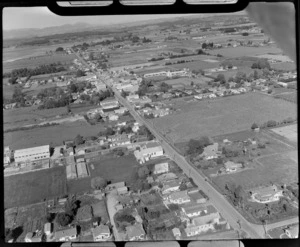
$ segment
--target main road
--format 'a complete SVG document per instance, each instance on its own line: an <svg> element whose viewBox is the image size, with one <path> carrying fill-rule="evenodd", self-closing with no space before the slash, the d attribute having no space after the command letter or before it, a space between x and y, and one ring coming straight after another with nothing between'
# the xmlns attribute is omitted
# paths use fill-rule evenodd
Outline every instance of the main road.
<svg viewBox="0 0 300 247"><path fill-rule="evenodd" d="M246 232L248 238L265 238L265 228L261 225L253 224L249 222L230 204L226 198L209 183L205 176L200 174L195 168L186 161L185 157L180 154L168 141L160 132L156 130L154 125L144 119L140 116L129 102L121 96L120 92L114 88L111 84L106 81L97 70L93 69L76 53L75 53L79 59L95 73L98 79L107 85L107 87L111 88L115 94L121 104L127 108L136 121L143 125L145 125L151 132L160 142L166 154L172 159L176 162L186 175L192 178L195 183L203 192L207 194L211 202L234 229L240 230ZM299 222L298 217L290 220L285 221L283 225ZM282 224L280 222L274 224L275 228ZM268 229L271 229L273 224L272 225L268 225Z"/></svg>

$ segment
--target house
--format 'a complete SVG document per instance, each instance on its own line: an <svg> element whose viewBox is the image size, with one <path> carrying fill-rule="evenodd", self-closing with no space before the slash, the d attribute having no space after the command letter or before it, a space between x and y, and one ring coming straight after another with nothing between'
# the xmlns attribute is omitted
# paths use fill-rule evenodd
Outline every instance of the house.
<svg viewBox="0 0 300 247"><path fill-rule="evenodd" d="M111 190L120 188L125 187L125 182L117 182L119 183L108 184L105 189L105 190L110 191Z"/></svg>
<svg viewBox="0 0 300 247"><path fill-rule="evenodd" d="M282 191L278 189L276 185L272 185L267 187L261 188L251 191L251 198L255 201L259 203L267 203L277 201L279 201L280 197L281 195L282 197Z"/></svg>
<svg viewBox="0 0 300 247"><path fill-rule="evenodd" d="M128 191L128 187L124 186L122 187L117 188L117 191L119 195L126 194Z"/></svg>
<svg viewBox="0 0 300 247"><path fill-rule="evenodd" d="M44 233L47 235L51 235L52 231L52 223L47 222L46 224L45 222L44 229Z"/></svg>
<svg viewBox="0 0 300 247"><path fill-rule="evenodd" d="M190 203L188 204L187 204L183 206L182 205L182 210L183 212L186 216L191 218L192 217L196 217L200 215L202 211L203 213L206 208L206 207L200 204L194 203Z"/></svg>
<svg viewBox="0 0 300 247"><path fill-rule="evenodd" d="M150 142L141 147L141 150L136 150L134 153L135 156L138 161L140 161L140 163L143 163L148 160L152 158L159 157L163 155L163 149L159 143L157 142Z"/></svg>
<svg viewBox="0 0 300 247"><path fill-rule="evenodd" d="M173 234L176 239L179 240L181 236L181 233L179 228L173 228L172 231Z"/></svg>
<svg viewBox="0 0 300 247"><path fill-rule="evenodd" d="M28 232L26 235L24 240L26 241L24 242L42 242L42 236L40 235L38 235L34 232Z"/></svg>
<svg viewBox="0 0 300 247"><path fill-rule="evenodd" d="M189 237L197 235L203 232L205 232L211 229L212 230L214 229L214 225L215 223L219 223L220 216L219 214L213 206L209 205L205 211L204 209L204 214L201 215L197 217L192 219L192 223L188 223L186 228L185 231L186 235Z"/></svg>
<svg viewBox="0 0 300 247"><path fill-rule="evenodd" d="M123 114L128 111L128 109L124 107L121 107L121 108L114 110L115 114Z"/></svg>
<svg viewBox="0 0 300 247"><path fill-rule="evenodd" d="M180 186L180 182L177 180L169 180L171 181L167 181L163 182L162 194L165 194L170 193L176 191L178 191Z"/></svg>
<svg viewBox="0 0 300 247"><path fill-rule="evenodd" d="M288 228L284 229L284 230L286 234L287 236L288 234L289 238L298 238L299 234L299 224L295 224L297 225L289 226Z"/></svg>
<svg viewBox="0 0 300 247"><path fill-rule="evenodd" d="M109 121L117 121L119 118L119 116L115 114L109 114L108 117Z"/></svg>
<svg viewBox="0 0 300 247"><path fill-rule="evenodd" d="M165 173L169 171L169 166L167 162L163 163L155 164L153 173L156 174L160 174Z"/></svg>
<svg viewBox="0 0 300 247"><path fill-rule="evenodd" d="M220 152L218 150L218 145L219 145L218 143L214 143L214 144L208 146L204 148L204 150L202 154L200 155L203 156L204 156L206 160L215 159L213 158L218 158L218 156Z"/></svg>
<svg viewBox="0 0 300 247"><path fill-rule="evenodd" d="M55 232L55 238L57 242L61 242L75 240L77 237L77 228L75 227L71 228L58 231Z"/></svg>
<svg viewBox="0 0 300 247"><path fill-rule="evenodd" d="M12 104L7 104L5 105L5 109L12 109L16 107L17 103L10 103Z"/></svg>
<svg viewBox="0 0 300 247"><path fill-rule="evenodd" d="M100 102L100 104L104 110L107 110L117 108L119 107L119 103L117 99L113 98L109 99L108 98Z"/></svg>
<svg viewBox="0 0 300 247"><path fill-rule="evenodd" d="M137 224L129 226L126 227L126 231L129 241L145 240L145 232L143 228L142 224L138 223Z"/></svg>
<svg viewBox="0 0 300 247"><path fill-rule="evenodd" d="M168 198L170 202L171 203L178 204L182 204L190 202L191 200L187 192L188 191L177 191L179 192L174 192L168 196Z"/></svg>
<svg viewBox="0 0 300 247"><path fill-rule="evenodd" d="M130 95L126 96L126 98L129 102L133 102L133 100L138 100L139 99L139 95L137 94L132 94L134 95Z"/></svg>
<svg viewBox="0 0 300 247"><path fill-rule="evenodd" d="M225 161L224 167L227 173L228 172L237 172L235 171L239 170L243 168L243 165L240 163L235 163L231 161L227 161L226 163Z"/></svg>
<svg viewBox="0 0 300 247"><path fill-rule="evenodd" d="M110 239L111 237L111 235L109 227L106 225L100 225L94 228L92 228L92 232L93 238L95 242L102 241L106 241Z"/></svg>

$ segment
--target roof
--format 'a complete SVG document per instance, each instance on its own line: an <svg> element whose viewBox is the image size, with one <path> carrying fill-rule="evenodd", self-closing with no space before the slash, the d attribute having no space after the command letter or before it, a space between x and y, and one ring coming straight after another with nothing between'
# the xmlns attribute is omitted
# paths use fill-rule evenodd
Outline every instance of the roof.
<svg viewBox="0 0 300 247"><path fill-rule="evenodd" d="M113 188L117 188L115 189L120 188L125 186L125 182L117 182L119 183L108 184L107 187L108 189Z"/></svg>
<svg viewBox="0 0 300 247"><path fill-rule="evenodd" d="M207 224L212 223L213 220L217 218L220 218L215 214L207 214L209 215L200 216L193 219L193 223L195 226L199 226Z"/></svg>
<svg viewBox="0 0 300 247"><path fill-rule="evenodd" d="M168 163L166 162L164 163L155 164L155 168L154 166L155 170L161 170L168 169Z"/></svg>
<svg viewBox="0 0 300 247"><path fill-rule="evenodd" d="M203 154L206 156L212 156L216 155L216 154L218 150L218 145L219 145L218 143L214 143L214 144L208 146L204 148L204 150Z"/></svg>
<svg viewBox="0 0 300 247"><path fill-rule="evenodd" d="M200 204L195 203L192 203L182 206L182 209L185 209L183 210L187 213L185 214L190 214L195 213L201 211L205 211L203 210L208 209L206 207Z"/></svg>
<svg viewBox="0 0 300 247"><path fill-rule="evenodd" d="M180 229L178 228L173 228L172 231L174 235L181 235Z"/></svg>
<svg viewBox="0 0 300 247"><path fill-rule="evenodd" d="M177 192L173 192L170 196L169 194L169 199L172 200L176 200L181 199L186 200L190 200L190 198L187 193L187 191L179 191Z"/></svg>
<svg viewBox="0 0 300 247"><path fill-rule="evenodd" d="M161 147L161 145L157 142L150 142L146 144L145 143L145 148L152 148L157 147Z"/></svg>
<svg viewBox="0 0 300 247"><path fill-rule="evenodd" d="M158 180L167 180L176 179L177 177L177 175L171 172L169 173L163 174L157 177Z"/></svg>
<svg viewBox="0 0 300 247"><path fill-rule="evenodd" d="M262 197L273 196L271 195L275 194L278 190L276 185L271 185L273 186L270 186L262 188L257 189L252 191L253 194L257 193L258 194Z"/></svg>
<svg viewBox="0 0 300 247"><path fill-rule="evenodd" d="M201 193L200 194L198 190L197 192L193 192L189 193L189 195L192 200L196 200L203 199L204 198L202 194Z"/></svg>
<svg viewBox="0 0 300 247"><path fill-rule="evenodd" d="M47 222L46 224L45 222L44 228L45 233L47 231L51 231L51 223Z"/></svg>
<svg viewBox="0 0 300 247"><path fill-rule="evenodd" d="M69 237L77 234L77 230L74 226L74 228L71 228L58 231L55 232L55 238L58 239L62 238L63 237Z"/></svg>
<svg viewBox="0 0 300 247"><path fill-rule="evenodd" d="M229 169L232 168L241 168L242 166L242 164L240 163L235 163L231 161L228 161L224 164L225 168Z"/></svg>
<svg viewBox="0 0 300 247"><path fill-rule="evenodd" d="M136 225L128 226L126 227L126 231L129 238L129 239L141 236L141 235L145 234L145 232L143 228L142 224L134 224Z"/></svg>
<svg viewBox="0 0 300 247"><path fill-rule="evenodd" d="M50 151L50 147L49 145L45 145L43 146L39 146L30 148L15 150L14 155L15 156L20 156L34 154L38 153L42 153L49 152Z"/></svg>
<svg viewBox="0 0 300 247"><path fill-rule="evenodd" d="M163 183L164 187L170 188L180 186L180 182L176 180L171 180L167 181L164 181Z"/></svg>
<svg viewBox="0 0 300 247"><path fill-rule="evenodd" d="M108 226L106 225L101 225L97 226L98 227L92 229L92 232L94 237L97 236L101 235L102 234L110 234L110 231Z"/></svg>

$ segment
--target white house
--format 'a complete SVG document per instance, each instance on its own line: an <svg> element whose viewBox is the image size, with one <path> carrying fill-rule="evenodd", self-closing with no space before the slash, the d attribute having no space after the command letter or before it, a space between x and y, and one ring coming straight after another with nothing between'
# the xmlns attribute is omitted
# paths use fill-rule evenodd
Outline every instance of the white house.
<svg viewBox="0 0 300 247"><path fill-rule="evenodd" d="M171 180L163 182L162 194L167 194L173 192L178 191L180 186L180 182L177 180Z"/></svg>
<svg viewBox="0 0 300 247"><path fill-rule="evenodd" d="M251 191L251 198L255 201L259 203L268 203L278 201L282 195L282 191L278 189L276 185L272 185L267 187L261 188Z"/></svg>
<svg viewBox="0 0 300 247"><path fill-rule="evenodd" d="M204 156L206 160L208 160L212 159L217 158L219 153L218 148L218 143L214 143L214 144L208 146L204 148L204 150L202 154L200 155L203 156Z"/></svg>
<svg viewBox="0 0 300 247"><path fill-rule="evenodd" d="M226 172L231 173L231 172L235 172L243 167L244 166L240 163L235 163L231 161L227 161L224 165L224 167L226 171Z"/></svg>
<svg viewBox="0 0 300 247"><path fill-rule="evenodd" d="M137 160L141 163L143 163L148 160L152 158L159 157L163 155L163 149L159 143L155 142L150 142L141 147L141 150L138 150L134 151L134 154Z"/></svg>
<svg viewBox="0 0 300 247"><path fill-rule="evenodd" d="M172 231L173 234L176 239L179 240L181 236L181 233L179 228L173 228Z"/></svg>
<svg viewBox="0 0 300 247"><path fill-rule="evenodd" d="M102 241L106 241L110 239L111 237L111 235L109 227L106 225L100 225L92 229L93 238L95 242Z"/></svg>
<svg viewBox="0 0 300 247"><path fill-rule="evenodd" d="M183 206L182 205L182 210L183 212L186 216L191 218L192 217L196 217L200 215L202 211L203 213L205 209L206 211L206 207L203 205L196 203L189 203L191 204L187 204Z"/></svg>
<svg viewBox="0 0 300 247"><path fill-rule="evenodd" d="M77 231L76 227L72 227L74 228L65 229L65 230L56 231L55 234L55 238L57 242L62 242L74 240L77 238Z"/></svg>
<svg viewBox="0 0 300 247"><path fill-rule="evenodd" d="M51 235L52 233L52 223L47 222L46 224L45 222L44 229L44 233L47 235Z"/></svg>

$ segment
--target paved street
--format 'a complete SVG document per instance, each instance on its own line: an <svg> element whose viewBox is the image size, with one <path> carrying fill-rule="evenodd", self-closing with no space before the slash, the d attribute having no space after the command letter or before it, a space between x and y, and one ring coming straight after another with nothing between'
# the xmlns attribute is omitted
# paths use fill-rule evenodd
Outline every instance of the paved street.
<svg viewBox="0 0 300 247"><path fill-rule="evenodd" d="M200 189L209 196L211 202L234 229L238 230L242 230L248 234L247 238L265 238L265 228L261 225L253 224L247 221L227 200L222 194L218 191L207 181L206 182L205 176L200 174L198 170L197 170L187 162L185 158L180 154L177 151L168 141L164 136L157 131L153 125L141 117L129 103L129 102L120 95L119 91L115 89L104 80L103 79L100 73L95 70L92 70L97 76L99 80L100 80L113 90L116 96L121 104L128 108L131 114L136 120L138 122L146 126L159 141L164 149L166 154L178 164L184 172L186 174L193 179L193 180ZM298 217L292 219L268 225L268 230L276 227L294 223L299 221ZM90 67L77 53L75 53L80 60L87 66Z"/></svg>

